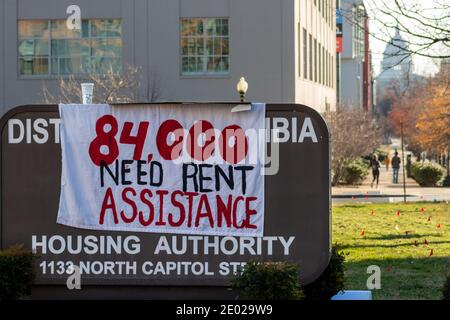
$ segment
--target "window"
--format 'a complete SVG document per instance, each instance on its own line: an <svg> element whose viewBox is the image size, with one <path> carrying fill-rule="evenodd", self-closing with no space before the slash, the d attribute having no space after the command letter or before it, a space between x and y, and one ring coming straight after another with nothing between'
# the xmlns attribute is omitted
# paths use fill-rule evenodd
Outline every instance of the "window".
<svg viewBox="0 0 450 320"><path fill-rule="evenodd" d="M90 20L91 40L91 65L93 73L102 74L109 69L113 69L116 73L120 72L121 60L121 49L122 45L121 34L121 25L120 20Z"/></svg>
<svg viewBox="0 0 450 320"><path fill-rule="evenodd" d="M332 6L332 1L330 0L326 0L327 2L326 7L327 5L326 12L326 19L328 24L332 23L331 22L331 16L332 8L333 4Z"/></svg>
<svg viewBox="0 0 450 320"><path fill-rule="evenodd" d="M312 49L313 45L312 40L312 36L313 35L309 34L309 80L313 81L313 58Z"/></svg>
<svg viewBox="0 0 450 320"><path fill-rule="evenodd" d="M49 34L50 34L48 21L19 21L19 45L18 49L19 53L19 64L20 74L48 74L49 70Z"/></svg>
<svg viewBox="0 0 450 320"><path fill-rule="evenodd" d="M318 50L318 83L320 84L322 81L322 63L321 46L319 43Z"/></svg>
<svg viewBox="0 0 450 320"><path fill-rule="evenodd" d="M335 61L333 56L331 56L331 88L334 88L335 82Z"/></svg>
<svg viewBox="0 0 450 320"><path fill-rule="evenodd" d="M302 30L300 22L299 21L297 25L298 39L298 77L301 77L302 75L302 69L301 71L302 63L302 39L301 35ZM304 56L303 59L304 61Z"/></svg>
<svg viewBox="0 0 450 320"><path fill-rule="evenodd" d="M220 18L190 18L186 19L181 19L181 73L184 75L219 74L227 74L229 71L229 32L228 19Z"/></svg>
<svg viewBox="0 0 450 320"><path fill-rule="evenodd" d="M330 52L329 57L329 75L328 86L331 87L332 87L332 63L333 65L332 60L332 56Z"/></svg>
<svg viewBox="0 0 450 320"><path fill-rule="evenodd" d="M331 0L327 0L327 11L326 16L327 14L327 20L328 24L331 24L332 18L332 14L333 4Z"/></svg>
<svg viewBox="0 0 450 320"><path fill-rule="evenodd" d="M365 32L364 28L366 12L363 6L355 6L352 11L353 33L353 56L360 57L364 55L364 40Z"/></svg>
<svg viewBox="0 0 450 320"><path fill-rule="evenodd" d="M307 57L308 52L307 45L307 32L305 28L303 28L303 69L304 79L307 79L308 77L308 55Z"/></svg>
<svg viewBox="0 0 450 320"><path fill-rule="evenodd" d="M66 27L66 20L19 20L18 25L19 40L18 44L19 62L19 75L54 75L87 74L91 73L104 74L111 70L115 73L120 73L121 69L122 44L121 33L121 19L94 19L92 20L83 20L81 30L71 30Z"/></svg>
<svg viewBox="0 0 450 320"><path fill-rule="evenodd" d="M317 55L317 39L314 39L314 80L316 83L318 78L317 76L317 72L318 68L317 63L318 62Z"/></svg>
<svg viewBox="0 0 450 320"><path fill-rule="evenodd" d="M331 55L329 52L328 57L328 66L329 70L328 75L328 87L331 87L331 71L332 73L331 67L332 69L331 65L332 61L331 60Z"/></svg>
<svg viewBox="0 0 450 320"><path fill-rule="evenodd" d="M322 84L325 85L325 75L326 71L325 62L325 47L322 46Z"/></svg>
<svg viewBox="0 0 450 320"><path fill-rule="evenodd" d="M326 56L327 62L327 72L326 85L328 88L329 84L330 70L330 67L329 62L330 62L329 58L329 54L328 51Z"/></svg>
<svg viewBox="0 0 450 320"><path fill-rule="evenodd" d="M328 51L326 51L325 60L325 66L326 72L325 85L328 86L329 68L329 64L328 66L329 60L328 56Z"/></svg>

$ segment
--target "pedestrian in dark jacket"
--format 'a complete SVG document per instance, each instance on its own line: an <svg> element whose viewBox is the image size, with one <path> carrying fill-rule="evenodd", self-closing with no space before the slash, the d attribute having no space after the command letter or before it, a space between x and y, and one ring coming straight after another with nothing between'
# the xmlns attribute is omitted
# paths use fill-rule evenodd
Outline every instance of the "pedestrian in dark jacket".
<svg viewBox="0 0 450 320"><path fill-rule="evenodd" d="M371 164L373 179L371 185L372 188L373 186L373 184L376 180L376 186L378 187L380 171L379 170L381 166L381 165L377 157L378 156L374 154L371 160Z"/></svg>
<svg viewBox="0 0 450 320"><path fill-rule="evenodd" d="M400 166L401 160L399 156L397 151L396 150L394 156L391 161L391 165L393 170L393 183L396 184L398 183L398 177Z"/></svg>

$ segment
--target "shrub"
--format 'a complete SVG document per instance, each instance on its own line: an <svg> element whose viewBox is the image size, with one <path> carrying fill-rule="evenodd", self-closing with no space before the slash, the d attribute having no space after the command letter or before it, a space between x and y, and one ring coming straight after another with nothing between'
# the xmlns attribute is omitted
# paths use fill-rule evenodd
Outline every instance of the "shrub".
<svg viewBox="0 0 450 320"><path fill-rule="evenodd" d="M22 245L15 245L3 251L0 251L0 300L11 300L20 298L30 294L30 285L33 279L33 265L34 255L29 251L24 249Z"/></svg>
<svg viewBox="0 0 450 320"><path fill-rule="evenodd" d="M344 289L345 277L344 270L345 272L344 266L345 256L343 252L339 250L339 245L335 244L332 248L331 256L329 264L324 272L317 280L303 288L305 295L306 300L330 300L330 298L340 291Z"/></svg>
<svg viewBox="0 0 450 320"><path fill-rule="evenodd" d="M382 162L385 160L386 156L388 156L388 152L387 154L385 151L378 149L377 148L374 152L367 155L362 158L368 162L372 159L374 153L375 154L376 154L378 158L379 161Z"/></svg>
<svg viewBox="0 0 450 320"><path fill-rule="evenodd" d="M450 274L447 278L442 290L443 296L443 300L450 300Z"/></svg>
<svg viewBox="0 0 450 320"><path fill-rule="evenodd" d="M426 161L424 162L416 162L412 164L411 169L411 173L413 178L418 182L420 186L434 186L441 180L444 175L445 171L443 167L442 167L436 163Z"/></svg>
<svg viewBox="0 0 450 320"><path fill-rule="evenodd" d="M378 160L381 162L383 162L388 154L386 152L379 150L378 150L375 152L378 156Z"/></svg>
<svg viewBox="0 0 450 320"><path fill-rule="evenodd" d="M284 262L258 262L254 261L246 264L241 273L236 275L232 280L232 287L238 291L244 299L265 300L296 300L303 299L304 295L299 282L299 269L297 265Z"/></svg>
<svg viewBox="0 0 450 320"><path fill-rule="evenodd" d="M364 178L366 177L369 172L369 164L365 161L361 159L356 159L344 166L343 171L342 178L342 182L345 184L357 184L361 183Z"/></svg>

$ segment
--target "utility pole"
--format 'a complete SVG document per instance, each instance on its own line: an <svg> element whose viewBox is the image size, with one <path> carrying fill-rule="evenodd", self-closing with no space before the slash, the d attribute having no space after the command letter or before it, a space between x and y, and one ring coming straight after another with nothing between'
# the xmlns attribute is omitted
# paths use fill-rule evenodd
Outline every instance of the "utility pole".
<svg viewBox="0 0 450 320"><path fill-rule="evenodd" d="M446 187L450 187L450 150L448 149L447 148L446 159L446 163L443 164L446 165L447 171L447 175L443 183L443 186Z"/></svg>
<svg viewBox="0 0 450 320"><path fill-rule="evenodd" d="M405 169L404 144L403 126L403 122L401 122L401 141L402 157L401 164L402 162L403 182L403 193L404 203L406 203L406 178Z"/></svg>

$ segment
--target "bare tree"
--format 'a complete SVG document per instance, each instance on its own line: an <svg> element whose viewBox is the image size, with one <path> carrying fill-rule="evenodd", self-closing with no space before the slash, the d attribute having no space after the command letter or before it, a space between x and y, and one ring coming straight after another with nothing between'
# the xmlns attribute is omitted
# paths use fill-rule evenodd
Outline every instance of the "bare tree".
<svg viewBox="0 0 450 320"><path fill-rule="evenodd" d="M66 78L61 78L56 93L49 90L44 83L43 92L44 102L48 104L69 103L80 103L82 95L81 92L81 83L86 82L94 83L94 90L93 103L130 103L139 102L138 91L141 81L141 68L127 65L119 75L111 68L106 73L101 75L97 74L93 74L87 75L83 78L79 78L71 75ZM160 91L157 79L152 75L151 80L148 85L147 92L148 97L146 102L153 102L158 100Z"/></svg>
<svg viewBox="0 0 450 320"><path fill-rule="evenodd" d="M340 108L339 111L326 113L324 116L328 124L331 131L332 151L333 184L335 185L341 180L344 167L354 160L359 158L372 152L381 145L382 137L381 127L372 114L356 108Z"/></svg>
<svg viewBox="0 0 450 320"><path fill-rule="evenodd" d="M392 57L392 65L382 71L378 77L386 71L402 64L415 55L434 59L434 61L450 58L450 3L446 0L363 0L368 9L370 18L377 25L377 30L369 30L369 33L372 38L388 44L397 49L397 51L383 54ZM341 8L340 11L344 18L347 22L362 29L364 28L364 22L357 26L358 19L355 19L353 9L349 9L345 10ZM397 31L404 37L393 41L392 34Z"/></svg>
<svg viewBox="0 0 450 320"><path fill-rule="evenodd" d="M398 29L406 37L402 43L392 43L393 46L399 48L399 54L403 55L405 59L410 55L415 55L441 59L450 57L450 3L446 0L431 0L423 1L411 0L407 1L403 0L365 0L366 3L372 12L371 19L375 21L379 27L379 32L370 34L374 38L385 42L389 42L391 38L392 30Z"/></svg>

